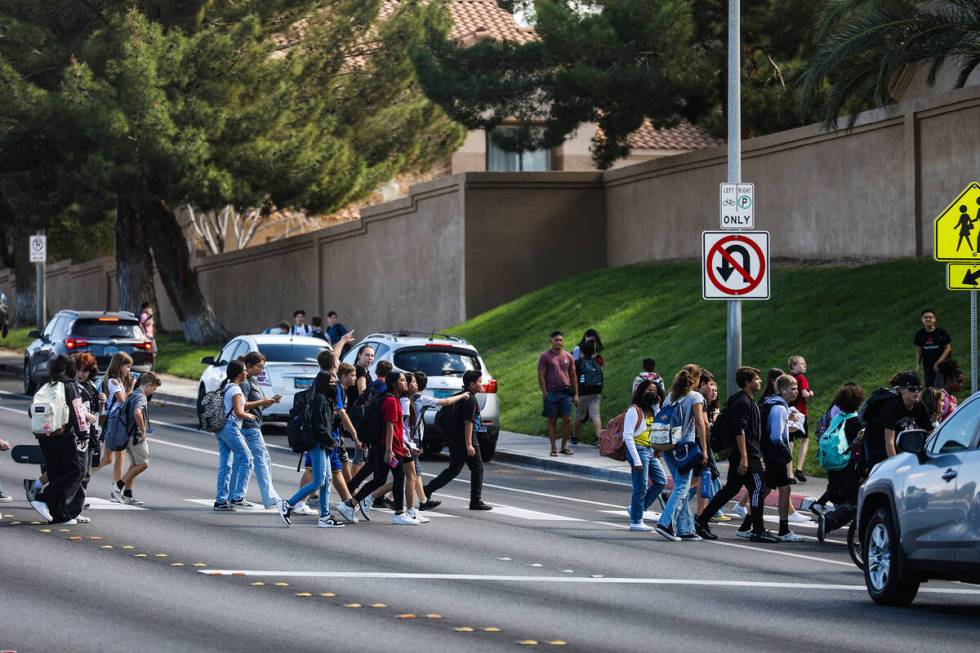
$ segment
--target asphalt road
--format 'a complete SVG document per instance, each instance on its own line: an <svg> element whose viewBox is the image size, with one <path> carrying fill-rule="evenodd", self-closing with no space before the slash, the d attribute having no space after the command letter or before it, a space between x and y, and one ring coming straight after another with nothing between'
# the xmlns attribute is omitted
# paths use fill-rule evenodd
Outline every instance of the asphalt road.
<svg viewBox="0 0 980 653"><path fill-rule="evenodd" d="M972 651L980 622L980 588L956 583L928 583L911 608L883 608L872 604L842 542L757 545L735 538L733 527L718 526L719 542L670 543L653 534L629 533L624 510L630 490L625 486L501 464L487 466L485 499L497 508L488 514L467 511L467 472L437 497L444 501L429 523L417 528L391 526L388 514L374 511L372 521L338 529L317 529L313 517L296 517L288 530L272 512L213 513L216 452L213 436L195 431L191 411L159 407L152 410L151 465L135 489L146 509L120 509L106 504L112 476L105 469L92 480L92 524L59 528L31 522L39 518L22 497L20 480L37 470L0 459L0 480L16 502L0 505L0 650L143 651L306 651L472 651L533 648L598 651L657 650L762 650L888 652L928 647L932 651ZM27 429L26 402L14 381L0 381L0 436L17 444L34 442ZM297 486L296 457L285 449L273 449L274 482L287 497ZM433 459L424 463L426 474L437 473L445 462ZM283 436L268 439L281 447Z"/></svg>

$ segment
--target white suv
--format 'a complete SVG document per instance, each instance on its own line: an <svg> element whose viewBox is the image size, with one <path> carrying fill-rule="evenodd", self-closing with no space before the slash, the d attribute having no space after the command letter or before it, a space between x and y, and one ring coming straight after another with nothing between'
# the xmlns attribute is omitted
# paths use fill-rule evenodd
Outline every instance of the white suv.
<svg viewBox="0 0 980 653"><path fill-rule="evenodd" d="M370 370L373 376L378 362L386 360L391 362L395 370L407 372L424 372L428 378L427 389L422 393L438 399L448 397L462 390L462 375L468 370L478 370L483 374L484 392L477 394L482 420L488 431L480 440L481 454L484 461L490 461L495 453L500 427L499 419L500 411L497 390L497 382L493 379L482 358L474 347L463 338L447 334L400 331L374 333L362 339L343 356L343 361L354 364L358 353L364 346L371 346L375 352L374 362ZM440 452L446 444L445 436L434 425L435 411L431 410L425 413L425 434L423 449L428 453Z"/></svg>

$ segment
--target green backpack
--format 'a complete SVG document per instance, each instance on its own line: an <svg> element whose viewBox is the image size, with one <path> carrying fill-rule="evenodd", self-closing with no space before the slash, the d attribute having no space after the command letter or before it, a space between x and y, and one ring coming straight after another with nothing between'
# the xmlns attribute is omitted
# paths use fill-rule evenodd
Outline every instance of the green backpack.
<svg viewBox="0 0 980 653"><path fill-rule="evenodd" d="M856 412L841 413L832 418L830 424L819 439L818 460L821 466L828 471L839 471L844 469L851 463L851 450L845 434L845 426L848 419L856 417Z"/></svg>

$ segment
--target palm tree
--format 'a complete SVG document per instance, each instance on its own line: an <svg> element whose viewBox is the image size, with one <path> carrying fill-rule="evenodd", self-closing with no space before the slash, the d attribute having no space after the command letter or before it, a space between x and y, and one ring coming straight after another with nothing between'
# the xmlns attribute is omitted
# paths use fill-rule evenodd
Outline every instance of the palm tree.
<svg viewBox="0 0 980 653"><path fill-rule="evenodd" d="M858 111L871 107L879 107L894 102L890 89L891 81L907 66L929 64L928 84L934 83L939 69L949 60L958 68L955 88L963 87L970 75L980 64L980 0L828 0L821 14L816 35L818 46L802 78L800 109L807 115L818 117L828 129L836 127L838 114L850 113L849 126L853 126ZM825 90L825 101L817 105L815 99Z"/></svg>

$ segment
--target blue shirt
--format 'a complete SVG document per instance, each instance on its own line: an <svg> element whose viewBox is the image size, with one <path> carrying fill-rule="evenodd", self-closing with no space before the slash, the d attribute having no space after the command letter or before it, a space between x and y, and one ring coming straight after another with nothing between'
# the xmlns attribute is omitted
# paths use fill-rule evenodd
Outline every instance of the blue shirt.
<svg viewBox="0 0 980 653"><path fill-rule="evenodd" d="M327 337L332 345L336 345L344 335L346 335L349 331L344 325L338 322L337 324L329 327L326 331Z"/></svg>

